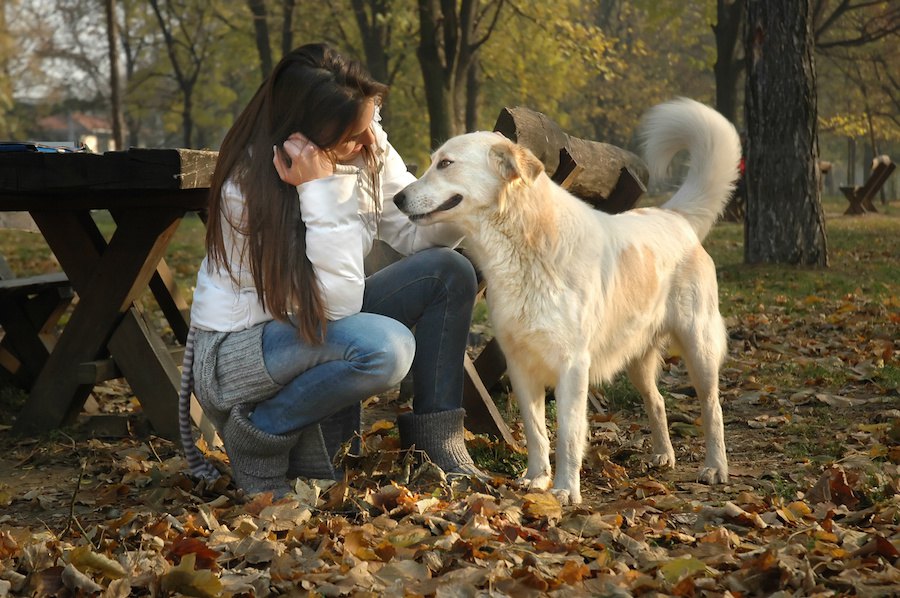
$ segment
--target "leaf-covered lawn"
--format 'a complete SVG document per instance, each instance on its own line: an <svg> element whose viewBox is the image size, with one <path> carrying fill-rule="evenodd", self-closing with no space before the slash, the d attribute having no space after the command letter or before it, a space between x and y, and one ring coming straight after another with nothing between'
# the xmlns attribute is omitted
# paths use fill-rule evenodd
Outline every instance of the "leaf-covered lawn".
<svg viewBox="0 0 900 598"><path fill-rule="evenodd" d="M478 436L468 444L481 463L503 470L490 484L443 482L436 469L400 454L391 418L404 404L391 394L370 402L362 455L345 459L348 480L331 486L298 480L295 494L273 504L269 496L236 496L224 479L210 488L189 480L178 446L158 438L84 439L77 427L39 438L13 438L5 425L0 432L0 596L320 595L327 596L614 596L647 595L705 596L834 595L888 596L900 594L900 262L900 218L883 216L828 219L832 266L827 272L740 265L739 226L720 224L707 243L719 266L722 306L730 327L730 353L720 381L732 478L727 486L711 487L694 482L704 452L698 409L680 359L668 360L662 376L679 465L672 471L648 468L649 430L638 399L625 381L617 381L596 392L604 411L591 410L591 440L583 474L585 504L562 508L549 494L519 489L510 473L523 459L510 449ZM102 411L131 413L136 407L123 384L109 383L98 400ZM519 434L514 407L500 392L497 397ZM4 425L18 400L5 394ZM214 450L211 455L226 469L225 455Z"/></svg>

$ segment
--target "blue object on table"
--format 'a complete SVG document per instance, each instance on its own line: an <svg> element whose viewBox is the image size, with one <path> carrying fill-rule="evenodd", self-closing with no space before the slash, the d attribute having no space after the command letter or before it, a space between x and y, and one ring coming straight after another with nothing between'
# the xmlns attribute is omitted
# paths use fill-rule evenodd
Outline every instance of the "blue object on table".
<svg viewBox="0 0 900 598"><path fill-rule="evenodd" d="M84 146L76 147L72 145L54 145L36 142L6 141L0 141L0 152L26 152L49 153L79 153L87 151Z"/></svg>

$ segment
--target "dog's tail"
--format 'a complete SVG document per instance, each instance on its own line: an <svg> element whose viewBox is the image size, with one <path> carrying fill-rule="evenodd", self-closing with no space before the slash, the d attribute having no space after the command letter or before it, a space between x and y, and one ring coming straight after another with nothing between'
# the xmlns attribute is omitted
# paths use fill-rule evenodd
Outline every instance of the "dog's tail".
<svg viewBox="0 0 900 598"><path fill-rule="evenodd" d="M701 240L705 237L724 209L735 187L741 153L740 139L733 125L723 116L708 106L687 98L680 98L654 107L644 117L642 125L643 149L653 179L663 177L670 162L677 152L686 149L690 155L690 167L682 186L662 207L679 212L688 220Z"/></svg>

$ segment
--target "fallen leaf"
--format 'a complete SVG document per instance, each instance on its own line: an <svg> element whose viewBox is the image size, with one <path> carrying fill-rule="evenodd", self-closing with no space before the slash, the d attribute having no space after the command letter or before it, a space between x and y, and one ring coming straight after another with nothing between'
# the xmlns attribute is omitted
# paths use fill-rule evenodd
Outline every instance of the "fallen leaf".
<svg viewBox="0 0 900 598"><path fill-rule="evenodd" d="M560 504L554 495L549 492L534 492L523 495L523 513L531 519L536 519L550 521L558 521L562 514L562 509Z"/></svg>
<svg viewBox="0 0 900 598"><path fill-rule="evenodd" d="M81 546L73 549L69 555L69 562L80 570L92 569L98 571L110 579L119 579L124 577L128 574L120 563L109 558L104 555L96 553L88 546Z"/></svg>
<svg viewBox="0 0 900 598"><path fill-rule="evenodd" d="M104 588L95 582L89 577L80 571L70 562L64 569L61 575L61 580L67 588L79 594L93 594L102 591Z"/></svg>
<svg viewBox="0 0 900 598"><path fill-rule="evenodd" d="M707 569L706 564L696 558L690 557L671 559L660 567L660 571L667 582L674 585L686 577L691 577Z"/></svg>
<svg viewBox="0 0 900 598"><path fill-rule="evenodd" d="M167 592L179 592L186 595L201 598L213 598L219 596L222 590L222 584L213 572L207 569L194 570L196 554L188 553L183 556L178 566L174 567L161 577L161 588Z"/></svg>

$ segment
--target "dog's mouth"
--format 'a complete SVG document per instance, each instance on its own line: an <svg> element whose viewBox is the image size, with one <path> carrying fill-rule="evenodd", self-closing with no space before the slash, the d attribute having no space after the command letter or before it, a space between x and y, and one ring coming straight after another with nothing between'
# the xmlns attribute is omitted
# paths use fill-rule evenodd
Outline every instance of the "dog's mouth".
<svg viewBox="0 0 900 598"><path fill-rule="evenodd" d="M413 221L418 221L426 218L436 213L449 210L461 203L463 199L462 194L456 194L431 211L426 213L409 215L409 218Z"/></svg>

